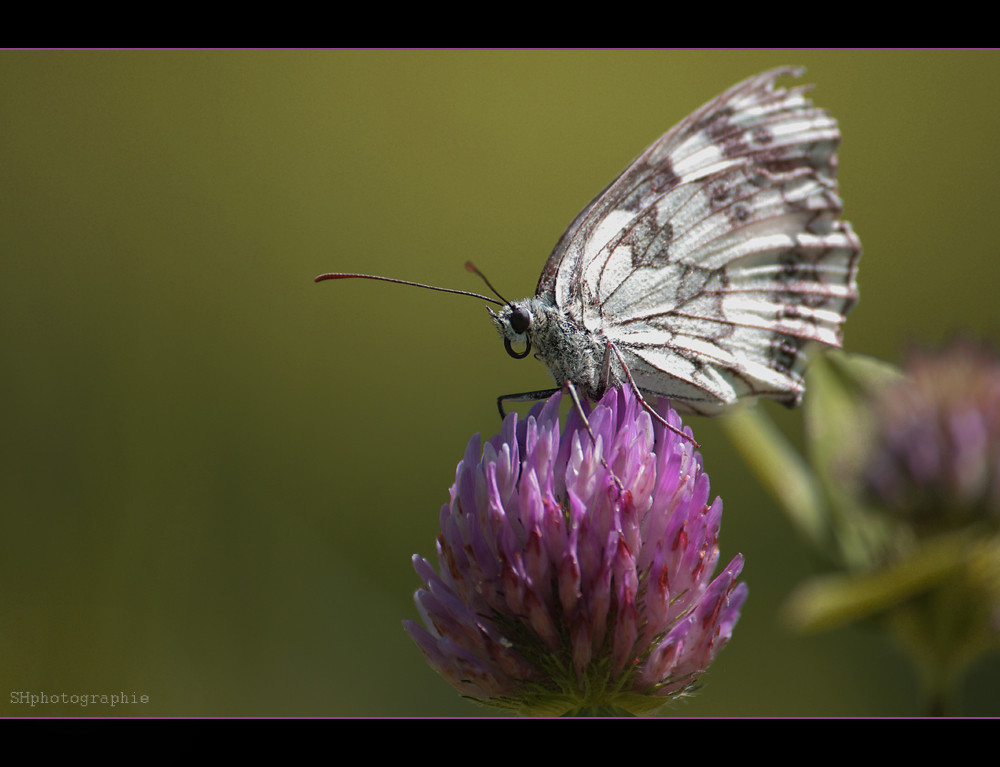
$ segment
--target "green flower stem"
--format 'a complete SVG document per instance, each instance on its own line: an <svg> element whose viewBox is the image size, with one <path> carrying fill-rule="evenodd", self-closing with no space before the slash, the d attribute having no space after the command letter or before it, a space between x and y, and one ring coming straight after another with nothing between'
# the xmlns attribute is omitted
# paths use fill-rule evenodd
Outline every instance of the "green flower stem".
<svg viewBox="0 0 1000 767"><path fill-rule="evenodd" d="M827 550L829 543L829 531L823 493L811 468L766 415L760 407L741 407L717 421L764 486L779 502L784 513L797 531L821 550Z"/></svg>
<svg viewBox="0 0 1000 767"><path fill-rule="evenodd" d="M970 552L974 551L974 536L963 532L926 543L910 555L873 571L822 576L811 579L795 590L785 605L785 619L797 630L804 633L815 633L829 630L883 613L920 594L966 566Z"/></svg>

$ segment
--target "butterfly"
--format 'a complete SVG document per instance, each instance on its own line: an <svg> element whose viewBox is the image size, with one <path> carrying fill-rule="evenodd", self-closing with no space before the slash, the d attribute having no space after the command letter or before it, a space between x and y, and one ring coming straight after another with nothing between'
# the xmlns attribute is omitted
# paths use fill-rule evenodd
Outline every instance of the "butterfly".
<svg viewBox="0 0 1000 767"><path fill-rule="evenodd" d="M569 386L595 402L612 386L629 385L648 411L659 418L645 398L665 397L678 412L714 415L740 400L767 397L794 407L803 396L808 343L840 347L842 322L859 297L855 278L862 246L848 223L838 220L842 209L835 176L840 133L835 119L805 98L806 86L775 88L778 77L803 74L801 68L783 67L748 78L701 107L653 143L577 215L561 237L544 266L534 296L510 303L486 282L500 301L479 294L372 275L337 273L320 275L315 281L352 277L382 280L473 296L500 306L489 313L511 357L534 356L546 364L559 388ZM500 413L506 400L545 398L557 388L498 397Z"/></svg>

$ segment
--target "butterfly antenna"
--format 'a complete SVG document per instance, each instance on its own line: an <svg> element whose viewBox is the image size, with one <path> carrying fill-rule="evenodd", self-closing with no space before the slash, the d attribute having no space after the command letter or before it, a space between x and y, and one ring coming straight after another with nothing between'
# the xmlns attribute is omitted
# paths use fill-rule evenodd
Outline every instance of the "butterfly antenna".
<svg viewBox="0 0 1000 767"><path fill-rule="evenodd" d="M406 285L443 292L473 297L501 306L506 305L506 301L501 302L489 297L474 292L447 288L398 279L365 274L351 273L326 273L315 277L314 282L336 279L346 279L353 278L374 280Z"/></svg>
<svg viewBox="0 0 1000 767"><path fill-rule="evenodd" d="M503 302L503 305L511 306L512 304L497 291L486 277L471 261L467 261L465 265L466 269L480 277L491 291Z"/></svg>

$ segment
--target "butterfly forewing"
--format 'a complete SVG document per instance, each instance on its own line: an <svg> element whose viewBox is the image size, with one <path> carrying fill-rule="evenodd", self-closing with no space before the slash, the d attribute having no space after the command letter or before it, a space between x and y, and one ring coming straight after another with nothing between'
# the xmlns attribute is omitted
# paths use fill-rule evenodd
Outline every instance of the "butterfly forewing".
<svg viewBox="0 0 1000 767"><path fill-rule="evenodd" d="M775 78L800 71L785 67L751 78L705 105L650 146L577 216L553 251L539 281L537 296L547 295L572 321L612 342L642 392L669 397L678 409L711 413L743 396L770 396L794 405L802 394L803 346L811 341L839 347L841 322L858 297L854 278L861 245L847 223L837 220L841 210L836 184L836 150L840 137L835 120L803 97L804 88L774 89Z"/></svg>

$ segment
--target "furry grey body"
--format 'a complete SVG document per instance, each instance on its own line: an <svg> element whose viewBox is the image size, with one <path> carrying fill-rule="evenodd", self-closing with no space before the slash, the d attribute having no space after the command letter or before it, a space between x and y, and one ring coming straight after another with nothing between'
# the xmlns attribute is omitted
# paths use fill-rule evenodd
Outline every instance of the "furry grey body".
<svg viewBox="0 0 1000 767"><path fill-rule="evenodd" d="M523 346L530 342L537 358L546 365L559 387L569 381L591 401L599 400L610 386L624 382L609 372L610 380L603 380L608 341L601 334L592 332L578 324L545 296L537 296L519 301L505 307L499 312L490 312L499 333L513 344ZM518 309L527 312L530 318L530 333L517 333L511 325L511 314Z"/></svg>

